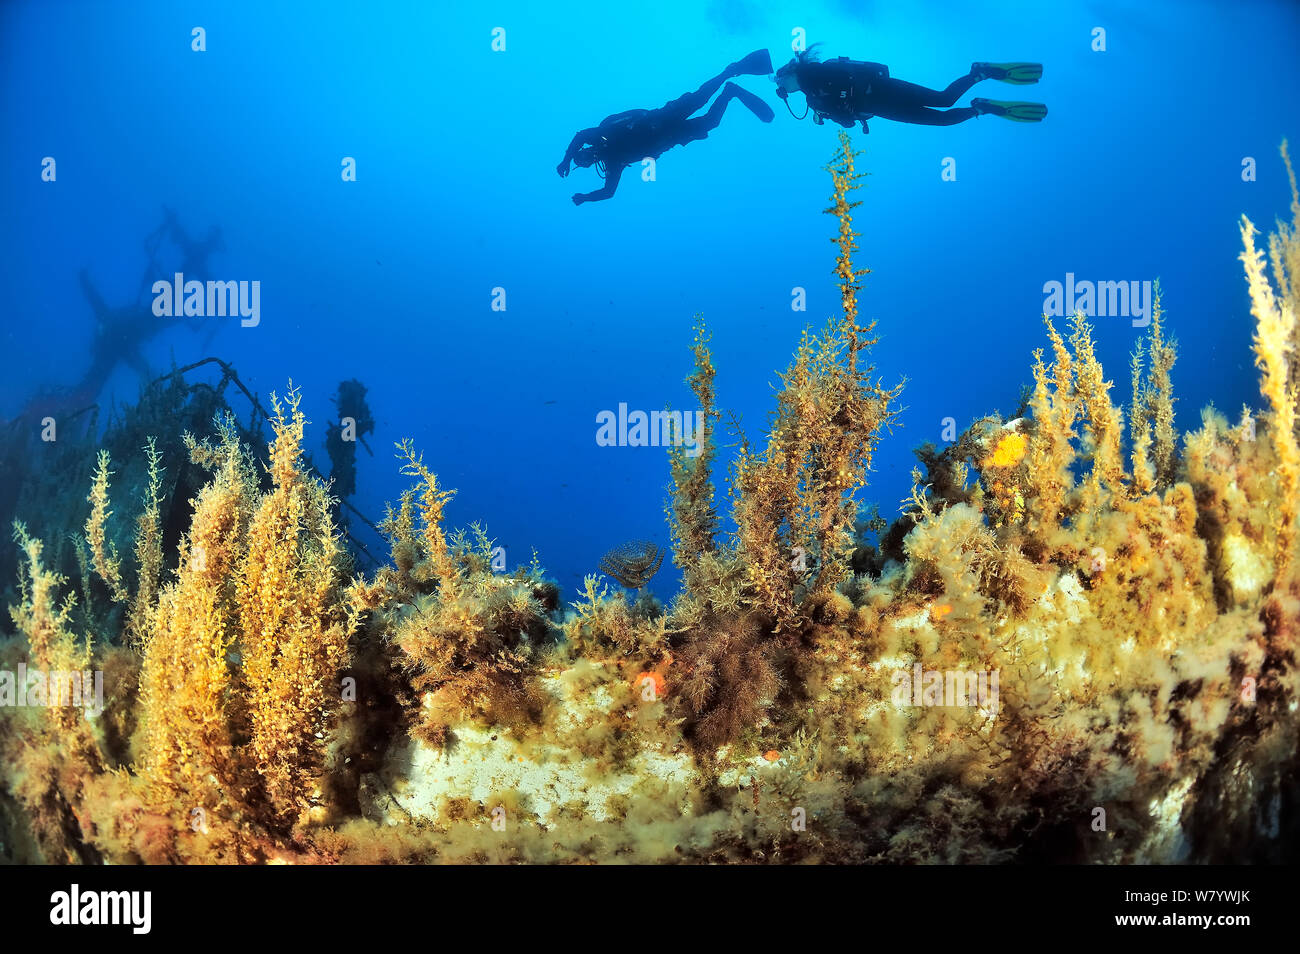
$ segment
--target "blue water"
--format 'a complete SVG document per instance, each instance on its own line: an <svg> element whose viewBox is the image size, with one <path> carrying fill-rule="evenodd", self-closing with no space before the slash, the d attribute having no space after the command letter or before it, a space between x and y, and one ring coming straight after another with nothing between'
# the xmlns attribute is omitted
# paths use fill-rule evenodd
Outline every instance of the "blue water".
<svg viewBox="0 0 1300 954"><path fill-rule="evenodd" d="M405 484L389 449L411 436L446 485L460 490L447 514L454 525L482 521L513 564L537 554L569 593L608 548L633 537L669 543L662 508L669 476L663 448L598 448L594 416L602 409L687 407L692 315L702 311L712 329L719 399L758 441L800 330L837 312L826 172L839 127L795 121L764 76L738 79L778 111L767 126L735 102L709 139L664 154L650 183L629 169L614 200L574 207L570 194L600 187L594 168L560 179L554 170L574 132L625 108L662 106L758 47L785 63L796 27L826 55L886 62L893 76L941 88L978 61L1041 60L1046 72L1034 88L984 82L966 96L1046 101L1051 114L1038 126L985 118L942 129L872 121L858 166L869 174L856 220L867 277L862 315L879 320L875 365L887 385L907 377L901 429L883 443L866 499L892 518L910 485L911 447L995 409L1011 414L1042 334L1045 281L1162 279L1169 328L1182 345L1174 376L1179 428L1194 428L1206 403L1232 412L1260 402L1249 347L1252 323L1238 262L1240 213L1268 227L1289 201L1277 146L1289 134L1300 152L1300 5L1292 2L1004 2L978 14L957 3L743 2L396 4L30 2L0 5L0 207L6 372L0 379L0 416L14 415L37 390L77 384L89 364L92 315L76 278L83 266L111 306L131 300L147 263L142 243L168 205L196 236L219 224L227 250L209 260L216 278L261 281L261 324L244 329L235 318L167 319L142 352L156 372L212 354L225 358L258 393L301 385L318 462L338 382L355 377L367 385L378 428L359 458L357 507L377 518ZM1097 344L1119 402L1128 402L1128 356L1139 333L1125 317L1097 318ZM140 375L124 364L113 371L97 399L135 400ZM793 287L807 288L808 311L791 311ZM206 52L191 50L191 28L206 29ZM357 181L341 180L343 156L356 159ZM1242 181L1243 157L1257 159L1257 181ZM57 160L55 182L40 178L45 156ZM506 310L493 311L493 288L505 288ZM956 182L940 178L947 158L956 161ZM505 29L505 51L491 49L495 27ZM1106 51L1091 50L1096 27L1105 30ZM671 595L673 574L662 573L655 589Z"/></svg>

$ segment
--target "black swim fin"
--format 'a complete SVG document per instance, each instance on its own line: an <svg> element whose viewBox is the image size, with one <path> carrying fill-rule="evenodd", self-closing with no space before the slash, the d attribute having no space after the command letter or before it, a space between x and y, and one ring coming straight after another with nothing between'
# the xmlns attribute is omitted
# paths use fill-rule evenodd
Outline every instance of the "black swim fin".
<svg viewBox="0 0 1300 954"><path fill-rule="evenodd" d="M762 49L753 52L731 66L728 72L734 75L765 75L773 73L773 68L768 50Z"/></svg>
<svg viewBox="0 0 1300 954"><path fill-rule="evenodd" d="M758 118L765 123L769 123L773 121L775 115L773 109L757 95L737 85L728 83L734 96L738 99Z"/></svg>

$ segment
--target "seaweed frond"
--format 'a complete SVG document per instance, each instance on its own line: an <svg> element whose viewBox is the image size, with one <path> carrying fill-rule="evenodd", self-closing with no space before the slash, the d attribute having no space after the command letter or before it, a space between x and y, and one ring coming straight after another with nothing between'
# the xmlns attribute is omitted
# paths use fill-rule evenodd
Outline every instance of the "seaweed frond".
<svg viewBox="0 0 1300 954"><path fill-rule="evenodd" d="M145 449L148 471L148 481L144 497L144 508L137 518L135 549L137 569L137 585L132 597L125 631L128 643L137 650L141 650L150 628L150 618L160 584L163 563L161 517L161 457L154 438L149 437Z"/></svg>
<svg viewBox="0 0 1300 954"><path fill-rule="evenodd" d="M278 816L295 821L319 801L325 749L323 735L339 702L338 675L347 663L349 639L358 621L344 596L345 558L326 489L303 471L301 456L304 422L298 391L290 389L284 406L272 397L274 438L269 451L273 488L261 498L249 522L247 555L240 565L235 588L241 634L242 672L250 715L250 754Z"/></svg>
<svg viewBox="0 0 1300 954"><path fill-rule="evenodd" d="M731 492L739 549L761 602L781 627L796 623L802 598L821 599L848 576L856 511L855 492L864 486L881 433L892 425L901 384L887 390L871 379L873 368L860 366L860 356L874 344L874 323L864 328L857 324L857 279L868 270L854 270L850 256L857 247L850 210L858 204L847 199L857 179L850 139L842 134L840 151L829 167L835 187L829 212L838 217L840 254L834 271L840 279L842 312L819 337L805 331L791 367L783 376L776 415L762 454L743 449L736 466Z"/></svg>
<svg viewBox="0 0 1300 954"><path fill-rule="evenodd" d="M346 563L325 487L304 470L301 455L304 421L298 392L291 388L284 404L273 398L275 436L270 448L271 489L259 494L251 462L232 430L224 431L217 446L188 441L193 458L216 468L214 476L195 499L192 526L182 542L176 579L159 592L144 650L141 684L145 743L140 764L150 803L162 810L205 810L215 819L255 818L270 831L285 831L319 815L327 730L339 703L338 674L347 663L349 638L358 619L344 588Z"/></svg>
<svg viewBox="0 0 1300 954"><path fill-rule="evenodd" d="M94 569L105 583L114 601L123 603L129 596L123 583L120 564L115 547L106 538L105 523L112 513L108 508L109 477L113 474L109 469L110 457L108 451L102 449L98 454L90 493L87 498L92 507L85 526L86 538L91 550Z"/></svg>
<svg viewBox="0 0 1300 954"><path fill-rule="evenodd" d="M715 491L712 481L712 469L716 454L715 427L720 415L715 406L714 369L709 343L710 336L701 316L697 316L693 346L694 368L686 380L698 402L697 421L697 454L691 457L674 433L669 449L673 494L669 508L669 520L675 564L682 569L688 588L694 585L695 570L703 554L714 551L716 545L715 536L718 522L714 499ZM674 426L674 418L669 416L670 427Z"/></svg>
<svg viewBox="0 0 1300 954"><path fill-rule="evenodd" d="M1270 406L1269 432L1277 458L1277 471L1281 485L1281 504L1274 560L1278 579L1282 578L1293 560L1296 536L1297 498L1300 494L1300 441L1297 437L1297 405L1300 401L1300 389L1294 367L1300 357L1297 348L1300 307L1296 271L1300 264L1300 204L1293 170L1284 143L1283 152L1293 193L1293 225L1280 224L1270 243L1273 270L1279 288L1275 291L1265 272L1264 254L1255 247L1254 236L1257 231L1249 219L1243 215L1240 230L1244 248L1240 258L1244 265L1252 309L1257 325L1253 341L1257 366L1261 371L1261 392Z"/></svg>
<svg viewBox="0 0 1300 954"><path fill-rule="evenodd" d="M1173 339L1166 341L1163 329L1164 316L1159 281L1155 285L1149 348L1150 360L1150 387L1147 392L1149 415L1153 423L1154 459L1156 489L1163 491L1173 484L1177 465L1176 445L1177 437L1174 425L1174 398L1170 372L1176 360L1177 344Z"/></svg>
<svg viewBox="0 0 1300 954"><path fill-rule="evenodd" d="M1079 411L1073 358L1049 317L1043 316L1053 350L1053 361L1050 368L1044 363L1042 348L1034 352L1033 378L1035 382L1030 404L1033 421L1033 429L1027 454L1028 470L1027 480L1030 496L1028 515L1030 530L1043 538L1059 527L1067 509L1067 500L1075 484L1071 466L1074 457L1073 440L1077 435L1074 427Z"/></svg>
<svg viewBox="0 0 1300 954"><path fill-rule="evenodd" d="M416 452L413 441L406 439L397 445L399 458L405 461L401 471L404 475L417 478L420 482L418 494L422 541L435 578L446 585L458 576L457 568L449 553L446 535L442 527L444 507L456 493L439 487L436 476L424 463L423 454ZM408 506L404 497L403 504ZM409 509L407 519L409 525Z"/></svg>
<svg viewBox="0 0 1300 954"><path fill-rule="evenodd" d="M1152 318L1146 340L1138 340L1132 360L1132 398L1130 408L1131 459L1133 470L1134 490L1138 495L1167 489L1173 484L1177 468L1177 435L1175 431L1171 371L1177 356L1176 341L1165 339L1163 325L1164 314L1159 280L1155 284ZM1144 374L1143 362L1144 350L1150 361L1149 374Z"/></svg>
<svg viewBox="0 0 1300 954"><path fill-rule="evenodd" d="M1105 381L1102 367L1095 354L1090 326L1082 314L1075 314L1070 342L1074 353L1075 387L1086 411L1086 427L1091 449L1092 467L1082 489L1082 509L1088 513L1097 513L1102 506L1103 490L1112 495L1125 494L1125 477L1120 448L1120 430L1117 412L1109 397L1111 382Z"/></svg>

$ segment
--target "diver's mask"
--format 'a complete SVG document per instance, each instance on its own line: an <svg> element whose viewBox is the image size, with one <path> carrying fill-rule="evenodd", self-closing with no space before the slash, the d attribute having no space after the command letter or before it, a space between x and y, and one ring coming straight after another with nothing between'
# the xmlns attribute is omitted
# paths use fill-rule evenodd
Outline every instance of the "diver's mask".
<svg viewBox="0 0 1300 954"><path fill-rule="evenodd" d="M797 73L798 61L794 59L776 71L775 78L778 98L786 99L791 92L800 91L800 86Z"/></svg>

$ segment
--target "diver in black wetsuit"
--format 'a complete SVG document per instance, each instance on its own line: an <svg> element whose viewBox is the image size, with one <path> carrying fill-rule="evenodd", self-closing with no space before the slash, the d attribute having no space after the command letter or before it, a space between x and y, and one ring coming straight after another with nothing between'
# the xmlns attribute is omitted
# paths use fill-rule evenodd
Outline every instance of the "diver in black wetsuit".
<svg viewBox="0 0 1300 954"><path fill-rule="evenodd" d="M646 158L657 158L670 148L704 138L719 124L730 101L737 98L764 123L774 119L773 110L757 96L728 81L732 77L742 75L767 75L773 71L767 50L759 50L734 63L695 91L682 96L657 109L633 109L607 117L596 127L581 130L574 137L557 169L560 177L567 177L571 164L586 168L596 165L606 184L594 192L573 194L574 205L613 197L624 168ZM720 90L721 94L703 116L690 118Z"/></svg>
<svg viewBox="0 0 1300 954"><path fill-rule="evenodd" d="M975 98L969 107L949 108L976 83L989 79L1020 85L1036 83L1043 72L1040 63L974 63L969 73L953 81L944 90L936 90L890 77L887 65L843 58L822 62L813 48L801 52L775 74L779 95L784 101L792 91L802 91L818 125L828 118L846 128L859 123L866 133L868 120L875 117L907 123L940 126L952 125L986 114L1021 122L1040 122L1047 114L1047 106L1038 103L1003 101Z"/></svg>

